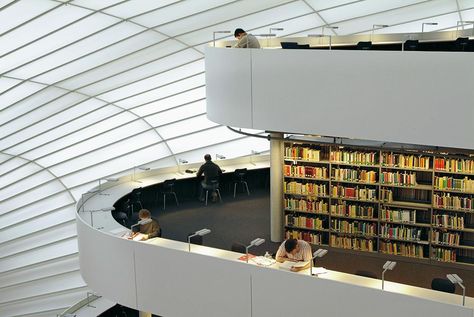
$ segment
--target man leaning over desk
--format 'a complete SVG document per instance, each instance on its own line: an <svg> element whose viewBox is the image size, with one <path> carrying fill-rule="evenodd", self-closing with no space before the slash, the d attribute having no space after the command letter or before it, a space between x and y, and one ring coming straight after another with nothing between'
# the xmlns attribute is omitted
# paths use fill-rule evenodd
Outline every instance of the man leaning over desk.
<svg viewBox="0 0 474 317"><path fill-rule="evenodd" d="M277 252L276 257L276 261L282 263L286 261L297 262L303 261L308 263L303 266L295 266L291 267L291 271L297 272L306 269L310 267L310 261L312 261L312 252L311 247L309 243L303 240L292 239L288 239L281 244Z"/></svg>

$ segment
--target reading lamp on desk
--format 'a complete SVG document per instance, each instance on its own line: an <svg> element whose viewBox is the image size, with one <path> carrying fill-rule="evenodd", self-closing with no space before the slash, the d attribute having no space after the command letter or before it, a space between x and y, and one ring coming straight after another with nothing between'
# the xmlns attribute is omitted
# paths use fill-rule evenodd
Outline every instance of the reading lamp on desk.
<svg viewBox="0 0 474 317"><path fill-rule="evenodd" d="M226 157L222 155L218 154L216 154L216 160L219 159L224 160L222 159L226 159Z"/></svg>
<svg viewBox="0 0 474 317"><path fill-rule="evenodd" d="M372 28L371 37L370 35L370 39L372 42L372 37L374 33L375 29L379 29L389 27L389 25L383 24L373 24Z"/></svg>
<svg viewBox="0 0 474 317"><path fill-rule="evenodd" d="M384 275L387 270L393 270L397 263L398 262L392 261L387 261L383 266L382 279L382 290L384 290Z"/></svg>
<svg viewBox="0 0 474 317"><path fill-rule="evenodd" d="M465 286L461 283L463 283L463 280L456 274L447 274L447 278L449 279L451 283L456 284L457 284L462 288L463 292L463 301L462 303L464 307L465 305Z"/></svg>
<svg viewBox="0 0 474 317"><path fill-rule="evenodd" d="M328 250L324 249L317 249L313 254L312 258L310 262L311 263L310 270L310 274L311 276L316 275L317 277L317 274L313 274L313 260L316 258L320 258L324 256L328 253Z"/></svg>
<svg viewBox="0 0 474 317"><path fill-rule="evenodd" d="M151 169L148 167L135 166L133 169L133 173L132 180L133 182L142 183L142 181L136 180L136 172L137 168L138 170L147 171Z"/></svg>
<svg viewBox="0 0 474 317"><path fill-rule="evenodd" d="M249 254L248 251L251 247L256 246L258 246L264 243L265 241L265 239L261 238L256 238L250 242L250 245L246 246L246 262L248 263Z"/></svg>
<svg viewBox="0 0 474 317"><path fill-rule="evenodd" d="M181 174L185 174L181 172L181 165L188 164L188 161L184 159L178 158L178 173Z"/></svg>
<svg viewBox="0 0 474 317"><path fill-rule="evenodd" d="M118 178L102 178L98 180L99 184L99 185L98 189L93 190L89 190L88 193L98 193L98 195L108 195L110 194L102 193L102 187L101 189L102 181L103 180L110 182L116 182L120 179Z"/></svg>
<svg viewBox="0 0 474 317"><path fill-rule="evenodd" d="M94 227L93 220L93 213L96 212L103 212L114 211L115 209L115 207L111 206L113 207L108 207L99 209L83 211L84 212L90 212L90 215L91 227Z"/></svg>
<svg viewBox="0 0 474 317"><path fill-rule="evenodd" d="M434 26L439 24L436 22L425 22L423 23L422 24L422 28L421 32L424 33L424 27L425 25L429 25Z"/></svg>
<svg viewBox="0 0 474 317"><path fill-rule="evenodd" d="M187 239L188 241L188 250L190 253L191 249L191 238L197 236L203 236L208 234L212 231L210 229L206 229L206 228L195 232L194 234L189 235Z"/></svg>

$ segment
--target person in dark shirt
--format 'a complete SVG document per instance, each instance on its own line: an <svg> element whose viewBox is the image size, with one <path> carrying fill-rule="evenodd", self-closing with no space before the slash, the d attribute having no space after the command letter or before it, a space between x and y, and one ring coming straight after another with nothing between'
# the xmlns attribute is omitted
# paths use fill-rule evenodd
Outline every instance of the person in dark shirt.
<svg viewBox="0 0 474 317"><path fill-rule="evenodd" d="M204 156L205 162L199 169L197 173L198 180L204 173L204 180L201 181L201 187L200 200L204 202L204 191L208 189L213 189L213 185L210 185L210 180L214 179L218 179L218 178L222 173L222 171L218 165L212 162L211 154L207 154ZM214 201L216 196L215 191L212 194L212 200Z"/></svg>

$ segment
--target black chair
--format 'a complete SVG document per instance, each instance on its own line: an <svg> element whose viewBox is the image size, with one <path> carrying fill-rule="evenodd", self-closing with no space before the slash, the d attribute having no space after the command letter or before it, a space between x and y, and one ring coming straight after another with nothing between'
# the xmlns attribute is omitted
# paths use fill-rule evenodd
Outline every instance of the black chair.
<svg viewBox="0 0 474 317"><path fill-rule="evenodd" d="M369 271L359 270L355 272L355 275L371 278L377 279L378 278L376 274L372 272Z"/></svg>
<svg viewBox="0 0 474 317"><path fill-rule="evenodd" d="M175 199L176 205L179 206L179 205L176 193L175 193L173 188L175 184L176 180L175 178L173 179L165 180L162 185L162 188L161 195L163 195L163 210L165 210L166 206L166 195L173 195Z"/></svg>
<svg viewBox="0 0 474 317"><path fill-rule="evenodd" d="M143 206L141 200L142 187L133 189L130 195L130 199L128 200L129 208L130 211L132 216L135 212L137 212L141 209L143 209Z"/></svg>
<svg viewBox="0 0 474 317"><path fill-rule="evenodd" d="M124 226L127 227L128 225L128 218L127 213L120 211L114 213L114 217L116 220L118 222Z"/></svg>
<svg viewBox="0 0 474 317"><path fill-rule="evenodd" d="M448 293L455 293L455 285L448 280L449 279L439 278L434 278L432 281L431 285L431 289Z"/></svg>
<svg viewBox="0 0 474 317"><path fill-rule="evenodd" d="M360 41L359 43L358 41L357 48L359 50L370 50L372 47L372 42L370 41Z"/></svg>
<svg viewBox="0 0 474 317"><path fill-rule="evenodd" d="M236 193L237 185L240 184L246 189L248 195L250 195L248 187L248 184L246 180L247 170L247 168L242 168L244 169L236 169L234 172L234 182L233 180L234 185L234 189L233 193L234 198L236 197Z"/></svg>
<svg viewBox="0 0 474 317"><path fill-rule="evenodd" d="M234 242L236 243L233 243L231 247L231 251L241 253L246 253L246 246L240 243Z"/></svg>
<svg viewBox="0 0 474 317"><path fill-rule="evenodd" d="M404 50L407 51L414 51L418 50L419 41L417 40L408 40L403 44L404 46Z"/></svg>
<svg viewBox="0 0 474 317"><path fill-rule="evenodd" d="M205 196L205 204L207 207L208 201L209 191L211 191L211 193L216 192L216 193L219 198L220 202L222 202L222 200L219 188L219 181L218 177L213 177L215 178L209 178L207 181L205 191L206 189Z"/></svg>
<svg viewBox="0 0 474 317"><path fill-rule="evenodd" d="M469 42L469 38L467 37L458 37L454 42L454 49L458 51L462 51L466 50L467 45L468 47Z"/></svg>
<svg viewBox="0 0 474 317"><path fill-rule="evenodd" d="M299 47L298 48L298 43L296 42L280 42L282 48L285 49L298 49Z"/></svg>

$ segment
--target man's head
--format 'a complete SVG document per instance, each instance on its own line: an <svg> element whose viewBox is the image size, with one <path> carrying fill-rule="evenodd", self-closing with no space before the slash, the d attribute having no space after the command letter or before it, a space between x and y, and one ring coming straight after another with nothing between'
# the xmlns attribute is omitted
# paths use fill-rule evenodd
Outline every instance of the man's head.
<svg viewBox="0 0 474 317"><path fill-rule="evenodd" d="M244 35L247 33L243 30L244 29L238 28L236 29L235 29L234 33L234 37L238 39L239 39Z"/></svg>
<svg viewBox="0 0 474 317"><path fill-rule="evenodd" d="M299 248L298 243L296 239L288 239L285 243L285 248L286 252L293 255L299 252Z"/></svg>
<svg viewBox="0 0 474 317"><path fill-rule="evenodd" d="M210 154L206 154L204 157L205 161L208 162L212 160L212 158Z"/></svg>
<svg viewBox="0 0 474 317"><path fill-rule="evenodd" d="M138 215L141 220L150 218L151 216L151 214L149 210L145 209L141 209L138 214Z"/></svg>

